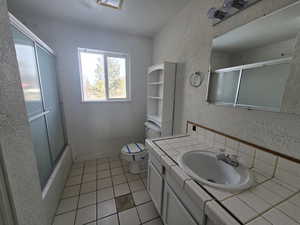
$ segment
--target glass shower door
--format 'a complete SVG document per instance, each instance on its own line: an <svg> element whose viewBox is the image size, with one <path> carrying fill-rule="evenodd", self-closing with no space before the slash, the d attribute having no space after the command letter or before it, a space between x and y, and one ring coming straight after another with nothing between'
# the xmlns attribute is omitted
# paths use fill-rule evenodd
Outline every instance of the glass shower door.
<svg viewBox="0 0 300 225"><path fill-rule="evenodd" d="M58 89L56 74L55 57L39 46L37 45L36 52L37 50L37 55L42 87L45 110L50 112L46 116L46 120L48 131L51 152L53 160L56 161L59 157L63 150L65 145L65 140L63 126L62 113L59 100Z"/></svg>
<svg viewBox="0 0 300 225"><path fill-rule="evenodd" d="M27 111L28 119L30 123L31 128L31 132L34 148L41 186L43 187L46 185L47 181L51 174L53 166L49 148L48 135L47 128L45 120L45 116L48 112L44 108L42 98L42 93L40 85L40 81L38 71L35 50L35 43L21 32L14 28L12 28L13 37L14 39L16 52L21 80Z"/></svg>

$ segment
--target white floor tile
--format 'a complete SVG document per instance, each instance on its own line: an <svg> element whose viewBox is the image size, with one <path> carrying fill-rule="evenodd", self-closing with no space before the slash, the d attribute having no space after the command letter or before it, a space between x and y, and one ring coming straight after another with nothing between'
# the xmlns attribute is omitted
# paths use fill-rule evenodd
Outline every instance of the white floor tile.
<svg viewBox="0 0 300 225"><path fill-rule="evenodd" d="M129 182L130 190L133 192L140 190L146 189L145 188L145 187L142 181L140 179L138 180Z"/></svg>
<svg viewBox="0 0 300 225"><path fill-rule="evenodd" d="M102 165L100 164L108 163L109 162L107 158L100 158L95 161L97 161L97 165Z"/></svg>
<svg viewBox="0 0 300 225"><path fill-rule="evenodd" d="M64 190L62 197L62 198L66 198L73 197L79 195L80 189L80 185L76 185L74 186L66 187Z"/></svg>
<svg viewBox="0 0 300 225"><path fill-rule="evenodd" d="M89 205L96 204L96 192L93 192L89 193L80 195L78 207L81 208Z"/></svg>
<svg viewBox="0 0 300 225"><path fill-rule="evenodd" d="M106 217L115 213L116 213L116 209L115 200L113 199L111 200L110 200L99 203L98 204L97 208L98 212L98 219L105 217Z"/></svg>
<svg viewBox="0 0 300 225"><path fill-rule="evenodd" d="M110 163L110 167L111 169L118 168L122 166L121 162L118 160L119 161L114 161Z"/></svg>
<svg viewBox="0 0 300 225"><path fill-rule="evenodd" d="M97 182L95 181L91 181L93 182L83 183L81 186L81 188L80 193L84 193L95 192L97 188Z"/></svg>
<svg viewBox="0 0 300 225"><path fill-rule="evenodd" d="M121 175L117 175L112 177L113 183L114 185L123 184L121 183L126 183L127 182L126 178L122 173Z"/></svg>
<svg viewBox="0 0 300 225"><path fill-rule="evenodd" d="M111 176L110 171L111 170L105 170L103 171L99 171L97 175L97 178L100 179L106 178Z"/></svg>
<svg viewBox="0 0 300 225"><path fill-rule="evenodd" d="M82 225L96 220L96 205L92 205L94 206L89 206L78 210L77 213L75 225Z"/></svg>
<svg viewBox="0 0 300 225"><path fill-rule="evenodd" d="M118 168L111 169L111 172L112 176L123 174L123 170L122 167L118 167Z"/></svg>
<svg viewBox="0 0 300 225"><path fill-rule="evenodd" d="M112 199L114 198L113 188L111 187L103 189L102 189L97 192L97 202L100 202Z"/></svg>
<svg viewBox="0 0 300 225"><path fill-rule="evenodd" d="M98 173L100 171L109 170L110 168L108 163L101 163L103 164L99 164L98 163L97 168Z"/></svg>
<svg viewBox="0 0 300 225"><path fill-rule="evenodd" d="M81 176L83 172L83 168L74 168L76 169L72 169L70 173L70 177L77 176Z"/></svg>
<svg viewBox="0 0 300 225"><path fill-rule="evenodd" d="M82 177L80 176L73 176L75 177L71 177L67 180L66 185L67 186L72 186L80 184L82 180Z"/></svg>
<svg viewBox="0 0 300 225"><path fill-rule="evenodd" d="M57 213L55 214L60 214L66 212L71 211L76 209L78 200L78 197L71 197L73 198L69 198L61 200L61 201L57 210Z"/></svg>
<svg viewBox="0 0 300 225"><path fill-rule="evenodd" d="M84 174L95 174L97 170L96 167L97 166L93 167L88 167L84 169Z"/></svg>
<svg viewBox="0 0 300 225"><path fill-rule="evenodd" d="M133 208L129 209L120 213L119 212L120 225L139 225L140 223L140 222L137 212L136 208Z"/></svg>
<svg viewBox="0 0 300 225"><path fill-rule="evenodd" d="M112 179L110 178L103 178L105 179L101 179L97 181L97 188L99 189L108 188L106 187L110 187L114 186L112 184Z"/></svg>
<svg viewBox="0 0 300 225"><path fill-rule="evenodd" d="M74 225L75 218L76 212L74 211L71 212L62 214L55 217L54 220L53 225Z"/></svg>
<svg viewBox="0 0 300 225"><path fill-rule="evenodd" d="M137 207L137 208L140 218L142 222L143 223L147 222L153 219L158 217L159 216L152 202L151 202L138 206Z"/></svg>
<svg viewBox="0 0 300 225"><path fill-rule="evenodd" d="M135 204L135 205L139 205L144 203L150 201L151 199L147 191L146 190L142 190L140 191L139 191L132 193Z"/></svg>
<svg viewBox="0 0 300 225"><path fill-rule="evenodd" d="M91 181L95 181L96 179L96 173L94 174L84 174L82 180L83 183L86 183Z"/></svg>
<svg viewBox="0 0 300 225"><path fill-rule="evenodd" d="M119 225L119 223L117 214L110 216L102 219L97 222L97 225Z"/></svg>
<svg viewBox="0 0 300 225"><path fill-rule="evenodd" d="M140 179L139 175L137 175L128 173L124 175L126 176L126 177L128 181L128 182Z"/></svg>
<svg viewBox="0 0 300 225"><path fill-rule="evenodd" d="M119 196L124 195L130 193L129 187L127 183L123 183L125 184L121 184L114 186L115 196Z"/></svg>

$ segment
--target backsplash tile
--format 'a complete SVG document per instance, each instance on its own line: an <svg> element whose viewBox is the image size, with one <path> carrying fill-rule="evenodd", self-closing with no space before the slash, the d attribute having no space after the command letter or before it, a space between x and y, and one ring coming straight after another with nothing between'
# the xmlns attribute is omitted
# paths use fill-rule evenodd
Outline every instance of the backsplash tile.
<svg viewBox="0 0 300 225"><path fill-rule="evenodd" d="M277 156L264 152L260 150L256 150L255 156L254 167L256 170L271 177L273 176L275 171L276 165Z"/></svg>

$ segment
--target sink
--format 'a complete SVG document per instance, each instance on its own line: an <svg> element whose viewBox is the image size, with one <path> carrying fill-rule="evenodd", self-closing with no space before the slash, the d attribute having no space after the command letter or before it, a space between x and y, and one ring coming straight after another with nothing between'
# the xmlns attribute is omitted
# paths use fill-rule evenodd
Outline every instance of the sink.
<svg viewBox="0 0 300 225"><path fill-rule="evenodd" d="M179 158L179 164L182 169L193 179L199 183L207 185L221 189L229 191L238 191L242 190L247 189L253 184L253 176L249 169L241 164L238 167L234 167L216 158L217 153L212 152L208 151L201 151L190 151L182 154Z"/></svg>

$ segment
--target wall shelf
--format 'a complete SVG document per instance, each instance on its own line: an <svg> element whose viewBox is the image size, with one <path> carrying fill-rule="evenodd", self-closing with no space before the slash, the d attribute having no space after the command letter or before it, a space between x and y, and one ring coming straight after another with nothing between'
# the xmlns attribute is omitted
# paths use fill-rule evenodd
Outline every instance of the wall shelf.
<svg viewBox="0 0 300 225"><path fill-rule="evenodd" d="M173 121L174 99L175 85L176 67L176 63L164 62L163 64L155 65L148 68L147 81L147 120L153 122L161 128L161 135L164 136L173 135Z"/></svg>

